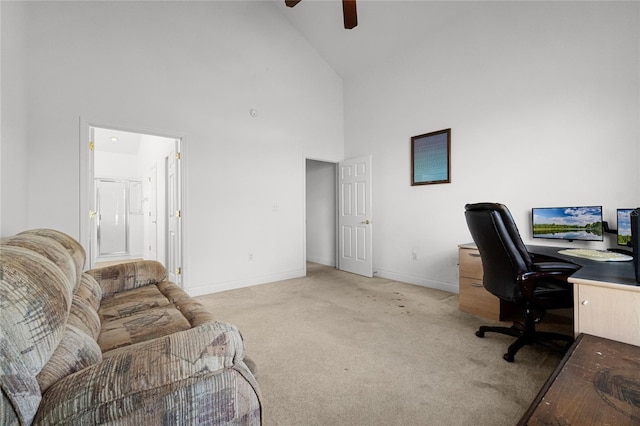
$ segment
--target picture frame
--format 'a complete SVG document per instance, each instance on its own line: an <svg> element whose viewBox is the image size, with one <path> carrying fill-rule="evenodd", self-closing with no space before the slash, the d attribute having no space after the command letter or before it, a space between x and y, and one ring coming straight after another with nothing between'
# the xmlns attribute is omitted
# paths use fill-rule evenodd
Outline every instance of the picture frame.
<svg viewBox="0 0 640 426"><path fill-rule="evenodd" d="M411 137L411 186L451 183L451 130L450 128Z"/></svg>

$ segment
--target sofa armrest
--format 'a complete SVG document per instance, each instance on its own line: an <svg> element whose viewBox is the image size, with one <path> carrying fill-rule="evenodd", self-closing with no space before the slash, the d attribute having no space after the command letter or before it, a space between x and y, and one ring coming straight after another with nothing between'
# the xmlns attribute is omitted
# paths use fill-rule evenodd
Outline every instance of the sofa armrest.
<svg viewBox="0 0 640 426"><path fill-rule="evenodd" d="M95 279L103 290L103 295L107 295L133 289L147 285L162 282L167 276L166 271L163 265L156 261L142 260L140 261L128 262L90 270L86 272Z"/></svg>
<svg viewBox="0 0 640 426"><path fill-rule="evenodd" d="M231 324L211 322L195 328L153 340L136 346L135 350L120 352L93 366L61 379L45 392L34 424L204 424L237 423L241 418L248 419L248 424L260 424L262 418L259 392L256 381L243 362L243 344L237 328Z"/></svg>

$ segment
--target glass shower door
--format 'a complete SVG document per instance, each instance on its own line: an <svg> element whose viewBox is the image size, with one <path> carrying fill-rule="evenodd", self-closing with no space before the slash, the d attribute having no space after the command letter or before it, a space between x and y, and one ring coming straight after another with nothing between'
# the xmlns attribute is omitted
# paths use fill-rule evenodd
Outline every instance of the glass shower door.
<svg viewBox="0 0 640 426"><path fill-rule="evenodd" d="M127 186L126 181L119 181L102 179L98 179L96 195L97 199L98 221L98 255L103 256L128 254L127 198Z"/></svg>

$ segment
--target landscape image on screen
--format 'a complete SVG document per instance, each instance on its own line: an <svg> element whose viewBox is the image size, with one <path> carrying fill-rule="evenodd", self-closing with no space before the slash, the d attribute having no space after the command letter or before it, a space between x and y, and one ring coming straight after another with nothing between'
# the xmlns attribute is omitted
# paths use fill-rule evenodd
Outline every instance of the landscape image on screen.
<svg viewBox="0 0 640 426"><path fill-rule="evenodd" d="M533 238L546 238L572 240L584 240L603 241L602 207L562 207L560 208L536 208L532 209Z"/></svg>
<svg viewBox="0 0 640 426"><path fill-rule="evenodd" d="M634 209L617 209L617 244L624 246L630 245L631 241L631 231L630 214Z"/></svg>

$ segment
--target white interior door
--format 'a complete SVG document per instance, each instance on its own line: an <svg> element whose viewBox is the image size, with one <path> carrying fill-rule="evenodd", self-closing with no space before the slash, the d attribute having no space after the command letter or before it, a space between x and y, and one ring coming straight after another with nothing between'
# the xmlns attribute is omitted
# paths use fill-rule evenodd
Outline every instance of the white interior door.
<svg viewBox="0 0 640 426"><path fill-rule="evenodd" d="M338 205L339 251L339 269L345 271L369 277L373 277L372 241L371 156L342 161L339 165L338 179L339 195Z"/></svg>
<svg viewBox="0 0 640 426"><path fill-rule="evenodd" d="M180 203L180 182L179 178L180 154L179 146L180 140L175 140L175 150L170 153L167 159L166 185L167 189L167 268L169 280L181 286L182 267L181 262L180 239L181 219L182 215Z"/></svg>
<svg viewBox="0 0 640 426"><path fill-rule="evenodd" d="M144 235L145 245L144 258L150 260L158 260L157 253L157 174L157 167L155 163L148 171L143 191L145 194L145 216Z"/></svg>

